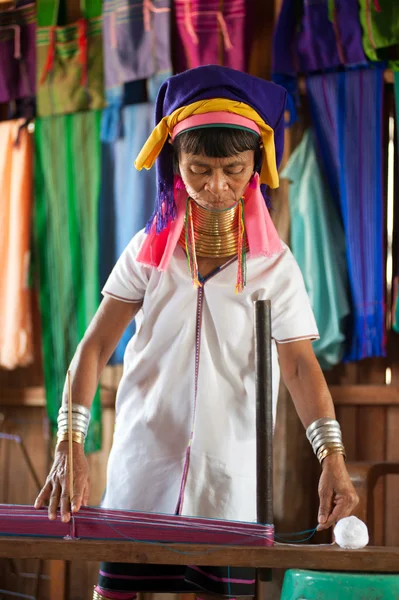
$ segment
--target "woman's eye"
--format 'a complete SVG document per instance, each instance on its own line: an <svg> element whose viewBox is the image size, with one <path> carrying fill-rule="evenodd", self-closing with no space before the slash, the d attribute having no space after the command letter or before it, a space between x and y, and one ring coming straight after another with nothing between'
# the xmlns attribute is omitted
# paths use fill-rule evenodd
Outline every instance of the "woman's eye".
<svg viewBox="0 0 399 600"><path fill-rule="evenodd" d="M191 171L194 175L204 175L208 174L208 171L206 170L200 170L192 168Z"/></svg>
<svg viewBox="0 0 399 600"><path fill-rule="evenodd" d="M226 174L231 175L238 175L242 174L244 169L242 168L237 168L239 169L227 170L226 169Z"/></svg>

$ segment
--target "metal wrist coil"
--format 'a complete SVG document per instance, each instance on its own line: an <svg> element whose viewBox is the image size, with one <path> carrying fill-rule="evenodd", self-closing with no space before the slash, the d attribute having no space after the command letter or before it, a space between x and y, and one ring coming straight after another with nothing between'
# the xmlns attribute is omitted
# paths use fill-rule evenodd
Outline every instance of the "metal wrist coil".
<svg viewBox="0 0 399 600"><path fill-rule="evenodd" d="M306 435L312 446L314 452L321 464L324 459L331 454L339 453L346 457L345 449L342 440L342 435L339 423L334 419L325 417L316 420L310 424L306 431Z"/></svg>
<svg viewBox="0 0 399 600"><path fill-rule="evenodd" d="M77 404L72 404L72 421L73 441L84 444L85 439L87 435L89 425L91 417L90 411L84 406ZM62 405L59 410L57 421L58 427L58 434L57 432L58 442L68 440L68 408L66 405Z"/></svg>

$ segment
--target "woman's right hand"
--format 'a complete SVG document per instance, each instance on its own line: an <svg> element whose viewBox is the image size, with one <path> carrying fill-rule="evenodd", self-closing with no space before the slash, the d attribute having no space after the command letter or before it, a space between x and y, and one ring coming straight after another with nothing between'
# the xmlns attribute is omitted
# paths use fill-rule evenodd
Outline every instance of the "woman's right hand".
<svg viewBox="0 0 399 600"><path fill-rule="evenodd" d="M56 447L53 465L44 485L35 502L34 506L38 509L48 503L48 515L50 520L55 520L58 506L60 506L61 512L61 520L64 522L69 522L71 515L71 508L73 513L78 511L82 505L87 505L90 491L90 477L89 468L83 445L73 442L73 498L70 499L69 480L68 440L60 443Z"/></svg>

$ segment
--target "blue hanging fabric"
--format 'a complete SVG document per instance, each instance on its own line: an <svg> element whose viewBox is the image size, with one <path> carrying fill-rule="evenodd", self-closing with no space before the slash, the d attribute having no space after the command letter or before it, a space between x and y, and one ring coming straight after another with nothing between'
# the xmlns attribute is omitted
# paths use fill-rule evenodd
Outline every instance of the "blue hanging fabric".
<svg viewBox="0 0 399 600"><path fill-rule="evenodd" d="M103 142L102 147L101 191L99 217L100 259L100 281L101 289L108 277L114 265L133 236L144 227L152 213L156 189L155 171L137 171L134 167L134 160L153 129L154 101L157 86L154 81L135 81L125 86L125 102L136 102L120 108L120 124L117 135L114 122L110 123L112 130L112 136L105 136L105 140L115 138L112 142ZM110 364L122 364L126 347L135 331L134 320L125 331L111 359ZM150 101L143 102L143 84L148 88ZM102 125L105 125L104 115Z"/></svg>
<svg viewBox="0 0 399 600"><path fill-rule="evenodd" d="M300 143L291 156L280 177L290 179L289 201L290 210L291 249L301 269L321 338L313 343L315 354L322 368L326 370L339 363L343 356L345 339L346 319L350 313L349 286L346 258L345 236L340 216L321 171L316 151L313 132L307 129Z"/></svg>
<svg viewBox="0 0 399 600"><path fill-rule="evenodd" d="M393 316L392 325L395 332L399 333L399 302L398 293L399 273L395 279L395 292L394 297ZM395 93L396 115L396 130L398 133L399 123L399 71L394 73L394 87Z"/></svg>
<svg viewBox="0 0 399 600"><path fill-rule="evenodd" d="M312 76L306 79L313 121L323 166L334 198L341 211L346 238L348 267L352 299L352 333L350 343L344 359L350 361L385 355L386 338L385 325L385 299L383 226L382 137L382 119L383 73L381 69L361 69Z"/></svg>

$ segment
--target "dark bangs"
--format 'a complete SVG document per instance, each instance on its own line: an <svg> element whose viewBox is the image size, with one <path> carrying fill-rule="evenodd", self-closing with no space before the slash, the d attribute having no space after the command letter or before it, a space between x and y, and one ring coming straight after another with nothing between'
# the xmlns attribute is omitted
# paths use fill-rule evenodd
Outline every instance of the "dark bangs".
<svg viewBox="0 0 399 600"><path fill-rule="evenodd" d="M230 157L242 152L251 150L255 151L260 148L260 137L254 132L234 128L218 127L207 127L186 131L178 135L173 144L177 153L183 152L196 155L203 154L212 158L221 158Z"/></svg>
<svg viewBox="0 0 399 600"><path fill-rule="evenodd" d="M254 132L235 128L217 127L212 126L185 131L178 135L173 143L175 159L175 169L176 169L180 153L183 152L189 154L198 155L202 154L211 158L224 158L231 157L242 152L253 150L255 153L255 170L260 170L262 156L259 135Z"/></svg>

